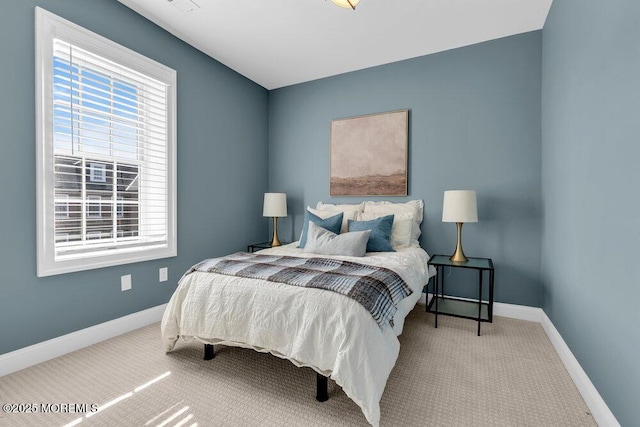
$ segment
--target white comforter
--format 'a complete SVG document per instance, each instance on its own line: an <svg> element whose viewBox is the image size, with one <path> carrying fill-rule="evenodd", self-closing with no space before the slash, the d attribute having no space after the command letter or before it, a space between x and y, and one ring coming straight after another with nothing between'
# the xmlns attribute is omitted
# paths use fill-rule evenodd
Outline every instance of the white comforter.
<svg viewBox="0 0 640 427"><path fill-rule="evenodd" d="M405 317L419 299L423 288L430 276L427 269L428 254L420 248L406 248L394 253L375 253L363 258L335 257L367 264L379 265L392 269L402 277L414 292L399 303L393 329L388 325L381 329L367 310L351 298L329 291L202 272L195 272L182 278L165 311L161 326L163 343L167 352L171 351L179 337L198 340L207 343L245 347L272 354L289 360L297 366L306 366L333 379L354 402L360 406L367 420L374 426L379 425L380 415L379 403L387 380L399 353L398 335L402 332ZM310 257L294 244L266 250L262 253Z"/></svg>

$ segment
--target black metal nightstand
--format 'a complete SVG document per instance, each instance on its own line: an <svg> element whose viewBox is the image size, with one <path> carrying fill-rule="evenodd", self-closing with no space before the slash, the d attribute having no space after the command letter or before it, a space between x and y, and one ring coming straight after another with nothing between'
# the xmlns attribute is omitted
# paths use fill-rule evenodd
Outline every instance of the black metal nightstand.
<svg viewBox="0 0 640 427"><path fill-rule="evenodd" d="M457 262L451 261L449 256L445 255L433 255L427 263L436 267L437 274L433 279L433 297L426 307L426 312L433 312L435 315L435 327L437 328L439 314L471 319L477 320L478 324L478 336L480 336L481 322L492 322L493 318L494 286L494 268L492 259L486 258L475 258L469 257L467 262ZM478 286L479 290L478 301L473 301L447 296L445 296L445 277L444 273L445 267L473 269L479 271ZM486 270L489 274L489 298L488 302L482 302L483 274Z"/></svg>
<svg viewBox="0 0 640 427"><path fill-rule="evenodd" d="M265 242L252 244L247 247L247 252L253 253L254 252L259 250L272 248L271 242L269 241L270 242ZM285 245L291 243L289 242L281 242L281 245Z"/></svg>

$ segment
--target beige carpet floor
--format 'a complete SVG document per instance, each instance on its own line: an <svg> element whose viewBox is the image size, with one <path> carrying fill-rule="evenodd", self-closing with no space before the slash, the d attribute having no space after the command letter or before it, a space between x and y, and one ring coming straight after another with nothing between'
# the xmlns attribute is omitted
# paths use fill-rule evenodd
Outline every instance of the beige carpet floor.
<svg viewBox="0 0 640 427"><path fill-rule="evenodd" d="M309 369L296 367L288 361L250 350L217 346L215 360L202 361L202 344L181 342L171 354L162 352L158 323L0 378L0 404L35 404L39 412L28 414L0 413L0 426L61 426L65 425L136 426L366 426L366 421L359 408L333 382L329 382L329 400L323 404L315 401L315 373ZM433 327L433 317L417 307L408 317L401 339L400 356L387 384L381 403L381 426L587 426L596 424L540 324L495 316L493 324L482 324L483 336L476 337L476 322L441 316L438 330ZM72 405L97 404L101 410L87 417L84 413L42 413L40 404L50 404L49 410L79 409Z"/></svg>

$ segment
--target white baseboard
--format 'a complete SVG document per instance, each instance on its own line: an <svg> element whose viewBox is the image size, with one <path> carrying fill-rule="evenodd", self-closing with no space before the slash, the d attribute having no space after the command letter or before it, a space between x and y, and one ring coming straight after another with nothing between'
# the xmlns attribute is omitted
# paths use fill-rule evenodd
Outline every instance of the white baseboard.
<svg viewBox="0 0 640 427"><path fill-rule="evenodd" d="M531 321L541 323L544 312L541 308L520 305L501 303L496 302L494 305L494 309L493 314L499 316L522 320Z"/></svg>
<svg viewBox="0 0 640 427"><path fill-rule="evenodd" d="M0 355L0 377L74 351L151 324L160 321L167 305L163 304L113 320L71 333L4 354Z"/></svg>
<svg viewBox="0 0 640 427"><path fill-rule="evenodd" d="M543 311L541 308L495 302L493 308L493 314L499 316L517 319L537 322L541 323ZM427 296L430 302L434 294L428 293L430 294L422 294L417 304L425 305ZM476 300L469 298L458 298L463 300L476 302Z"/></svg>
<svg viewBox="0 0 640 427"><path fill-rule="evenodd" d="M494 315L521 320L533 321L540 323L546 333L588 407L596 423L601 427L619 427L620 425L575 357L562 337L546 314L541 308L495 302L494 307ZM418 303L424 305L428 296L430 302L433 295L429 293L422 295Z"/></svg>
<svg viewBox="0 0 640 427"><path fill-rule="evenodd" d="M562 337L544 311L542 311L542 318L540 322L550 340L575 384L581 394L598 426L603 427L619 427L620 425L616 418L600 395L595 387L571 351Z"/></svg>

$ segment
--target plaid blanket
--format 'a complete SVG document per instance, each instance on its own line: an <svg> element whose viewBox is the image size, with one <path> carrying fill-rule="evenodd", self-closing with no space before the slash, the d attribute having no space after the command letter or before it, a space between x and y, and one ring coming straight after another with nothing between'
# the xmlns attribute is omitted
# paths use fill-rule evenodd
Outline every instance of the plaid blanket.
<svg viewBox="0 0 640 427"><path fill-rule="evenodd" d="M397 304L413 292L401 277L390 269L347 261L327 258L301 258L297 257L253 254L240 252L224 257L204 260L191 268L185 275L195 271L216 273L225 275L265 280L297 286L322 289L336 292L354 299L368 310L380 327L388 323L393 327L393 318L397 310Z"/></svg>

